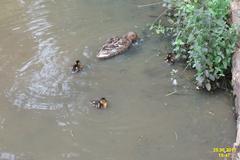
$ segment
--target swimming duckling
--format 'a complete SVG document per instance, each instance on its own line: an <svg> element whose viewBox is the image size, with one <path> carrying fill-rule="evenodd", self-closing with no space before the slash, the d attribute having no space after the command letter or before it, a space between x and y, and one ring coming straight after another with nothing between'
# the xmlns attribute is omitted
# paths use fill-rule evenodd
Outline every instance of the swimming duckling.
<svg viewBox="0 0 240 160"><path fill-rule="evenodd" d="M164 59L166 63L173 64L175 63L175 57L174 53L168 53L165 59Z"/></svg>
<svg viewBox="0 0 240 160"><path fill-rule="evenodd" d="M138 35L134 32L129 32L125 35L124 35L121 37L116 36L109 39L102 47L98 53L96 57L100 59L104 59L112 57L120 54L124 52L134 43L139 39Z"/></svg>
<svg viewBox="0 0 240 160"><path fill-rule="evenodd" d="M76 60L75 64L73 65L72 72L75 73L80 72L84 67L85 66L81 64L80 61L81 60Z"/></svg>
<svg viewBox="0 0 240 160"><path fill-rule="evenodd" d="M89 102L95 107L99 109L106 109L108 106L108 100L107 102L106 98L102 97L104 98L102 98L99 100L93 100Z"/></svg>

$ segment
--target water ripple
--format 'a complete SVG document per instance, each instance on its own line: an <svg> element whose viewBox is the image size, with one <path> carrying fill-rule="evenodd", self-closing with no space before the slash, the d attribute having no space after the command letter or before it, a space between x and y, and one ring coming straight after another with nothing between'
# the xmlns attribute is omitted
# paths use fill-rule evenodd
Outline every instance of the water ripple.
<svg viewBox="0 0 240 160"><path fill-rule="evenodd" d="M29 6L26 6L26 12L30 20L27 24L27 30L24 32L30 32L32 36L38 45L38 50L36 54L22 65L20 69L18 69L16 75L16 79L13 85L7 94L10 100L15 105L22 108L33 109L43 109L54 110L63 107L67 99L71 98L70 94L70 90L74 90L71 85L71 81L72 77L66 74L65 75L66 62L69 60L61 54L64 51L61 51L57 41L53 36L49 35L50 31L54 26L49 22L48 17L49 12L46 7L43 0L41 0L32 2Z"/></svg>

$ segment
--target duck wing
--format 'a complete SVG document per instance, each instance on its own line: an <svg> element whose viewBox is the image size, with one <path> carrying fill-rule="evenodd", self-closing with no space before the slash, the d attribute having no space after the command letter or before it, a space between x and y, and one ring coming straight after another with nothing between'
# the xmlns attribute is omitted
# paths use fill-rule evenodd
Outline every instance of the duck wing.
<svg viewBox="0 0 240 160"><path fill-rule="evenodd" d="M122 53L128 49L131 44L131 42L125 38L114 37L112 38L111 38L104 44L100 50L97 55L97 58L103 59L105 58L109 58L117 55Z"/></svg>

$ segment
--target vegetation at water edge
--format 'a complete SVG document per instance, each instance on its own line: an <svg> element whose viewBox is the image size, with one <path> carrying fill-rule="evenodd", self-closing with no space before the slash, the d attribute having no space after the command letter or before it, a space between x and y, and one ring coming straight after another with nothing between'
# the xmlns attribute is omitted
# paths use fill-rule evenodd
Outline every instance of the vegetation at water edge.
<svg viewBox="0 0 240 160"><path fill-rule="evenodd" d="M150 26L150 30L155 32L157 34L163 34L170 33L173 37L172 45L174 53L180 58L186 59L187 65L196 70L195 79L198 86L205 88L209 91L220 87L227 78L231 72L231 59L236 45L237 39L236 27L229 22L230 4L231 0L164 0L164 5L167 10L166 14L170 25L164 27L159 19Z"/></svg>

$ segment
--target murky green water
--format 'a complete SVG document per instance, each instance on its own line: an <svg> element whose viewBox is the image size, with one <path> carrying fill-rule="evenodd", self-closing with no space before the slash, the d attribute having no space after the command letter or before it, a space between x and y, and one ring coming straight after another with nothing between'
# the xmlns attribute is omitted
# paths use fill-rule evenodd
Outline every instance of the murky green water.
<svg viewBox="0 0 240 160"><path fill-rule="evenodd" d="M122 1L112 0L5 0L0 2L0 111L0 160L7 160L108 160L157 160L161 159L168 160L176 159L181 160L211 160L217 157L212 152L212 147L220 147L234 143L235 128L231 110L233 106L231 97L225 93L208 94L197 91L191 81L192 73L183 72L184 68L181 64L170 66L164 63L164 55L169 49L169 42L163 38L159 39L143 31L146 27L145 24L153 21L152 15L158 16L164 10L158 5L150 7L139 8L138 5L147 4L156 1L144 0L126 0ZM100 61L94 58L98 49L106 39L113 35L120 35L130 31L136 31L145 40L142 45L131 49L125 54L106 61ZM111 102L108 110L98 110L88 105L91 98L105 96ZM76 59L80 59L87 67L84 72L77 74L71 74L71 65ZM177 87L172 86L170 73L173 68L179 70L176 76L178 83ZM177 94L165 96L176 90Z"/></svg>

